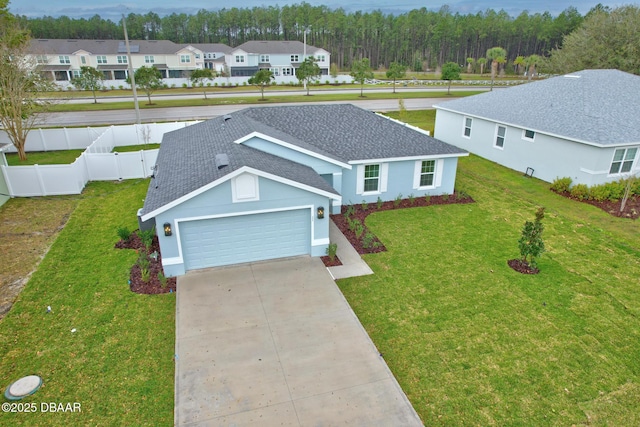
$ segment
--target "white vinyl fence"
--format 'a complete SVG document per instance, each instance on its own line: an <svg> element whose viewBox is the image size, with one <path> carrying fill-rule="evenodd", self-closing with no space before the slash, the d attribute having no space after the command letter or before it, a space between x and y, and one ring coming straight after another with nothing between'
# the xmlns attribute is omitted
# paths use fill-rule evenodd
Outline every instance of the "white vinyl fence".
<svg viewBox="0 0 640 427"><path fill-rule="evenodd" d="M111 151L117 146L141 145L148 143L159 143L164 133L185 127L198 122L187 122L118 126L102 128L67 129L42 129L30 132L26 147L31 151L44 151L85 148L84 152L70 165L7 166L3 153L2 175L11 197L23 197L80 194L88 181L107 181L151 177L159 149L117 153ZM0 132L0 142L4 142L5 134ZM12 146L8 151L16 151Z"/></svg>

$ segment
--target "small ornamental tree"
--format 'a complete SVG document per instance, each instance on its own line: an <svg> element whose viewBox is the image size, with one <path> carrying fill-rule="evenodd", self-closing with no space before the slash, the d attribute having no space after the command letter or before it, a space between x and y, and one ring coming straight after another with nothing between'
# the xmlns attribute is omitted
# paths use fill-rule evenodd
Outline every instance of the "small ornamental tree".
<svg viewBox="0 0 640 427"><path fill-rule="evenodd" d="M354 81L361 85L361 93L360 98L364 97L363 92L364 83L368 79L373 79L374 75L368 58L364 58L358 61L354 61L352 65L350 74Z"/></svg>
<svg viewBox="0 0 640 427"><path fill-rule="evenodd" d="M307 57L300 65L295 72L296 77L299 81L305 83L307 91L307 96L309 96L310 85L313 83L316 83L322 74L321 70L314 57Z"/></svg>
<svg viewBox="0 0 640 427"><path fill-rule="evenodd" d="M264 100L264 88L269 85L270 85L274 77L273 73L267 69L262 69L258 71L252 76L248 80L248 84L259 86L261 90L261 100Z"/></svg>
<svg viewBox="0 0 640 427"><path fill-rule="evenodd" d="M448 80L448 95L450 95L450 91L451 85L452 80L460 80L460 67L457 63L453 62L448 62L443 65L442 69L441 80Z"/></svg>
<svg viewBox="0 0 640 427"><path fill-rule="evenodd" d="M134 72L135 81L136 85L144 91L148 98L148 105L152 105L151 98L151 94L155 91L161 88L163 84L162 80L162 76L159 70L152 66L142 66ZM129 76L126 81L131 84Z"/></svg>
<svg viewBox="0 0 640 427"><path fill-rule="evenodd" d="M82 66L79 76L72 79L72 84L77 87L83 90L90 91L93 93L94 103L98 104L97 103L96 91L101 90L102 88L104 78L104 74L100 71L93 67L86 66Z"/></svg>
<svg viewBox="0 0 640 427"><path fill-rule="evenodd" d="M396 91L396 81L405 77L406 75L406 66L403 65L397 62L391 62L389 69L386 73L386 77L393 80L393 93L397 92Z"/></svg>
<svg viewBox="0 0 640 427"><path fill-rule="evenodd" d="M215 78L215 75L213 70L206 68L201 69L197 69L193 71L190 77L193 86L198 86L203 89L204 99L207 99L206 91L205 86L205 81Z"/></svg>
<svg viewBox="0 0 640 427"><path fill-rule="evenodd" d="M545 250L545 246L541 236L544 229L543 221L545 208L541 206L536 212L534 222L526 221L522 230L522 235L518 242L521 256L522 256L522 262L526 264L533 269L536 269L536 260Z"/></svg>

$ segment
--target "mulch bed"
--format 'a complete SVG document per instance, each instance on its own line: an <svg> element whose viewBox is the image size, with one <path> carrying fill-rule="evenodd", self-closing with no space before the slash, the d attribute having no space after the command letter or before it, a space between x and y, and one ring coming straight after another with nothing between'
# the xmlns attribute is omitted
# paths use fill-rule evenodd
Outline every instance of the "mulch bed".
<svg viewBox="0 0 640 427"><path fill-rule="evenodd" d="M452 195L447 195L424 197L408 198L395 201L382 202L378 207L378 203L370 203L364 206L361 204L351 205L352 213L348 216L352 220L358 219L364 226L366 217L371 214L377 212L391 210L437 205L474 203L474 201L469 195L460 193L455 193ZM366 254L377 253L387 251L384 245L375 235L367 248L363 243L363 238L369 231L365 225L363 232L360 237L356 236L355 232L350 229L346 215L350 208L349 206L343 206L340 214L331 215L332 220L359 254Z"/></svg>
<svg viewBox="0 0 640 427"><path fill-rule="evenodd" d="M336 256L335 256L333 261L331 260L329 256L322 256L321 259L325 266L326 267L340 266L343 265L340 259Z"/></svg>
<svg viewBox="0 0 640 427"><path fill-rule="evenodd" d="M613 216L624 218L637 219L640 215L640 196L634 195L628 198L624 211L620 212L621 200L615 201L611 201L607 200L603 201L589 200L581 200L571 196L570 192L555 192L558 194L570 199L590 204L599 208Z"/></svg>
<svg viewBox="0 0 640 427"><path fill-rule="evenodd" d="M154 236L151 248L150 253L157 252L157 260L149 256L150 266L149 265L150 276L147 282L143 281L140 269L137 263L133 265L130 271L130 278L129 282L131 291L140 294L162 294L176 291L176 278L167 278L164 287L157 275L161 272L164 274L162 266L160 250L157 236ZM115 248L122 249L132 249L138 252L145 249L143 244L138 234L134 232L127 241L120 240L116 243Z"/></svg>
<svg viewBox="0 0 640 427"><path fill-rule="evenodd" d="M512 269L523 274L539 274L539 269L532 267L526 262L520 259L512 259L506 262Z"/></svg>

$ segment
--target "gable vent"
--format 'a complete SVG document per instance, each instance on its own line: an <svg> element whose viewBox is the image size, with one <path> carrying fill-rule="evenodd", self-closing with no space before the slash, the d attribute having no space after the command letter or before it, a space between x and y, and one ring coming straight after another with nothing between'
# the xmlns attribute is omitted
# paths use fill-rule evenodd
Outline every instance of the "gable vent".
<svg viewBox="0 0 640 427"><path fill-rule="evenodd" d="M227 154L223 153L221 154L217 154L215 157L215 164L218 170L219 170L229 165L229 159Z"/></svg>

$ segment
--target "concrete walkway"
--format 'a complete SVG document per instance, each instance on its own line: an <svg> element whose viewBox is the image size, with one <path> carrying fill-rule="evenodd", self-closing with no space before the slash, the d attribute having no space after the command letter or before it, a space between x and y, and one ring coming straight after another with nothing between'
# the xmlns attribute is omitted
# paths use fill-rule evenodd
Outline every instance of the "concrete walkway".
<svg viewBox="0 0 640 427"><path fill-rule="evenodd" d="M299 257L288 259L192 272L178 279L176 323L176 363L175 424L182 426L421 426L421 422L382 358L319 258Z"/></svg>
<svg viewBox="0 0 640 427"><path fill-rule="evenodd" d="M374 273L334 223L333 221L330 221L330 243L337 243L337 256L344 265L332 267L327 267L334 279L339 279L373 274Z"/></svg>

